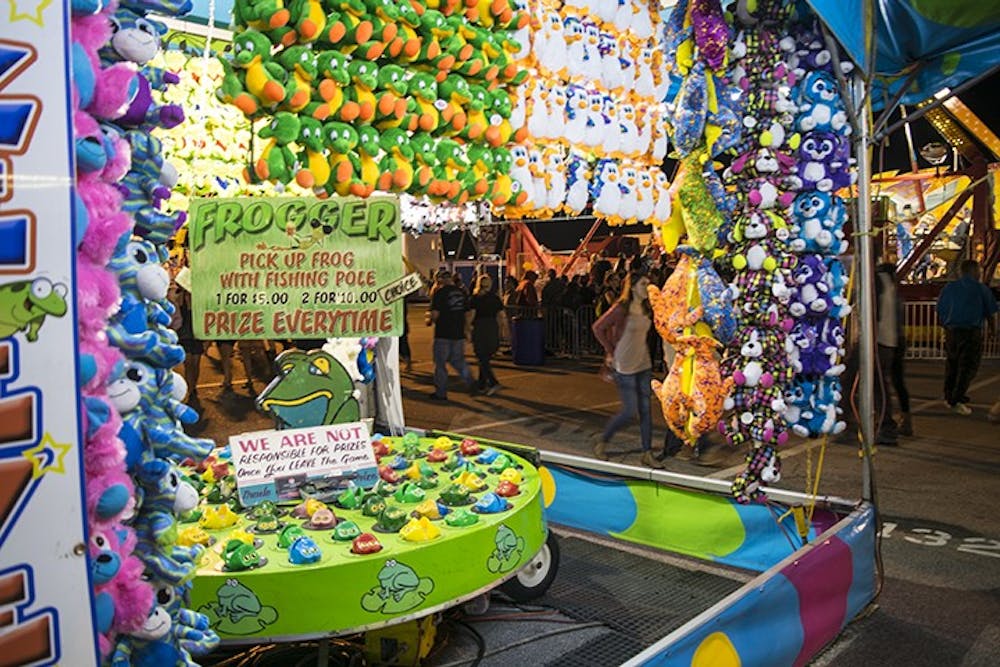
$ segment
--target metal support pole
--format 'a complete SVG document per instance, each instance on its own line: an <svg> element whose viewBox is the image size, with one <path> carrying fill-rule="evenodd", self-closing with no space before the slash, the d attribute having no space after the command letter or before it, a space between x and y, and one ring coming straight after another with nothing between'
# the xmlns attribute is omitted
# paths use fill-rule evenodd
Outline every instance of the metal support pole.
<svg viewBox="0 0 1000 667"><path fill-rule="evenodd" d="M858 342L859 362L859 419L861 431L862 467L862 498L871 502L873 495L871 449L875 438L874 405L875 333L873 275L874 262L871 237L872 221L872 207L870 187L871 171L870 130L870 101L866 100L864 77L857 72L853 79L853 105L865 99L865 105L857 111L859 131L856 136L857 178L857 218L855 222L856 245L858 307L857 311L859 338Z"/></svg>
<svg viewBox="0 0 1000 667"><path fill-rule="evenodd" d="M570 259L563 267L560 273L560 276L565 276L579 258L585 248L601 225L601 220L595 220L585 237L581 240Z"/></svg>

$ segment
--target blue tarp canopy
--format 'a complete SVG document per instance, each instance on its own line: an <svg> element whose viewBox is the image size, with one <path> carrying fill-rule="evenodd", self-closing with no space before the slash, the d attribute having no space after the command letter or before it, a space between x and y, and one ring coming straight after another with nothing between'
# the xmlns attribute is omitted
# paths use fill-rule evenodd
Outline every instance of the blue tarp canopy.
<svg viewBox="0 0 1000 667"><path fill-rule="evenodd" d="M920 68L902 99L902 104L915 104L930 97L943 88L953 88L1000 66L1000 0L807 0L814 10L829 28L849 57L866 72L870 72L872 65L866 52L863 26L875 24L874 86L872 101L874 108L880 108L899 91L915 68Z"/></svg>

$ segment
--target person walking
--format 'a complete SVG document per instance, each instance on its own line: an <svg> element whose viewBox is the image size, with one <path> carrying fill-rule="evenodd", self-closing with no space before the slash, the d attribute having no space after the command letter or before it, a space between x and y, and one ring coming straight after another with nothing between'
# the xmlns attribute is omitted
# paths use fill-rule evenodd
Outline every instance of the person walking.
<svg viewBox="0 0 1000 667"><path fill-rule="evenodd" d="M622 405L621 411L610 419L593 450L596 458L607 460L606 448L610 438L638 413L642 451L641 464L653 468L664 467L652 455L651 391L652 367L647 340L652 321L652 313L648 298L647 287L649 282L644 271L634 270L627 274L619 300L592 325L593 333L606 352L606 362L612 369Z"/></svg>
<svg viewBox="0 0 1000 667"><path fill-rule="evenodd" d="M448 365L452 367L466 384L473 396L476 392L476 386L465 360L466 316L468 305L464 292L452 282L450 271L443 268L437 272L431 304L425 324L435 326L433 344L434 378L435 391L429 395L432 400L447 401Z"/></svg>
<svg viewBox="0 0 1000 667"><path fill-rule="evenodd" d="M517 288L515 298L515 303L519 310L522 317L538 317L538 312L539 300L536 285L539 276L534 270L529 270L525 272L522 280Z"/></svg>
<svg viewBox="0 0 1000 667"><path fill-rule="evenodd" d="M899 296L894 262L885 262L878 266L875 273L877 350L880 373L881 389L875 392L876 408L882 415L876 440L877 444L890 445L897 444L897 435L912 436L912 419L910 414L909 393L905 384L904 369L905 341L903 305ZM893 418L888 392L890 383L895 391L901 414L899 425Z"/></svg>
<svg viewBox="0 0 1000 667"><path fill-rule="evenodd" d="M483 273L478 278L470 304L472 315L472 342L479 366L478 389L491 396L501 387L491 368L491 358L499 347L499 323L498 318L503 311L503 303L495 292L491 278Z"/></svg>
<svg viewBox="0 0 1000 667"><path fill-rule="evenodd" d="M996 299L988 287L980 281L980 268L978 262L966 259L960 266L961 276L944 287L938 300L937 311L940 324L944 327L946 360L944 390L944 399L953 412L962 415L969 415L972 411L968 404L970 400L966 393L979 368L982 354L983 336L983 324L992 329L992 318L998 311Z"/></svg>

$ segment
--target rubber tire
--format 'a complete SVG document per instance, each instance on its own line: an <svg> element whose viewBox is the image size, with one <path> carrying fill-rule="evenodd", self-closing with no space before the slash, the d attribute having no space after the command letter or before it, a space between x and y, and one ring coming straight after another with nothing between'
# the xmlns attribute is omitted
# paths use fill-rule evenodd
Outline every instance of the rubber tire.
<svg viewBox="0 0 1000 667"><path fill-rule="evenodd" d="M527 602L538 598L544 595L557 575L560 558L560 553L558 541L554 534L550 530L546 541L537 555L513 577L500 586L500 590L516 602Z"/></svg>

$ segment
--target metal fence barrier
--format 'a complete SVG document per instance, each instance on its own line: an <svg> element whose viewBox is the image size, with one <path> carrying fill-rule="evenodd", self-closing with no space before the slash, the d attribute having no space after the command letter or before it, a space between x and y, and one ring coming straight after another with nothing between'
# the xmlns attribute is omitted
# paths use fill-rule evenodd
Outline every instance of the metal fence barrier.
<svg viewBox="0 0 1000 667"><path fill-rule="evenodd" d="M509 306L505 308L507 316L501 323L501 348L509 348L511 340L509 322L514 317L540 317L545 320L545 346L548 353L573 358L603 354L601 347L593 335L591 327L596 318L593 306L583 306L575 309L565 308L533 308ZM935 301L921 301L904 303L904 322L907 345L906 359L945 359L944 332L938 321ZM992 334L984 336L983 359L1000 359L1000 326Z"/></svg>
<svg viewBox="0 0 1000 667"><path fill-rule="evenodd" d="M937 315L936 302L932 301L920 301L904 303L904 322L907 344L906 359L945 359L944 338L944 329L940 326ZM984 335L983 359L1000 358L1000 332L995 328L992 335Z"/></svg>
<svg viewBox="0 0 1000 667"><path fill-rule="evenodd" d="M509 322L515 318L543 318L545 328L545 347L547 352L554 355L576 358L591 355L603 354L600 344L596 340L590 328L596 319L594 308L590 306L583 306L575 309L556 307L557 308L509 306L505 308L507 317L501 324L500 330L501 338L501 348L509 348L511 343L510 328Z"/></svg>

